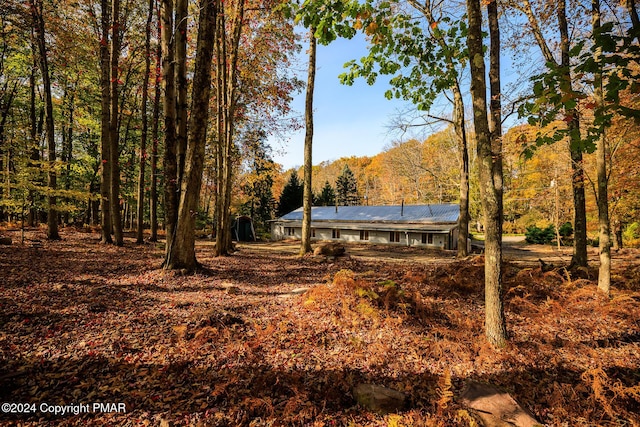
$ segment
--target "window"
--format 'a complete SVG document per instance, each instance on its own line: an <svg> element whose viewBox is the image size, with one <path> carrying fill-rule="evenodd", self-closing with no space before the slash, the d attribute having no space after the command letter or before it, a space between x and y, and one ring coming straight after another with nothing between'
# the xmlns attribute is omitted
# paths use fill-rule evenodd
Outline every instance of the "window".
<svg viewBox="0 0 640 427"><path fill-rule="evenodd" d="M317 229L313 228L311 230L311 237L315 238L316 236L316 230Z"/></svg>
<svg viewBox="0 0 640 427"><path fill-rule="evenodd" d="M390 242L400 242L400 232L392 232L394 231L390 232Z"/></svg>
<svg viewBox="0 0 640 427"><path fill-rule="evenodd" d="M295 229L292 227L287 227L286 230L286 234L289 236L294 236L295 234Z"/></svg>
<svg viewBox="0 0 640 427"><path fill-rule="evenodd" d="M427 244L427 233L422 233L421 238L421 243L423 244Z"/></svg>
<svg viewBox="0 0 640 427"><path fill-rule="evenodd" d="M433 234L431 233L422 233L422 244L433 244Z"/></svg>
<svg viewBox="0 0 640 427"><path fill-rule="evenodd" d="M360 240L369 240L369 231L367 230L361 230L360 233Z"/></svg>
<svg viewBox="0 0 640 427"><path fill-rule="evenodd" d="M428 235L428 242L426 243L430 244L433 244L433 235L434 234L430 233Z"/></svg>
<svg viewBox="0 0 640 427"><path fill-rule="evenodd" d="M332 238L335 239L339 239L340 237L340 230L338 229L333 229L332 232Z"/></svg>

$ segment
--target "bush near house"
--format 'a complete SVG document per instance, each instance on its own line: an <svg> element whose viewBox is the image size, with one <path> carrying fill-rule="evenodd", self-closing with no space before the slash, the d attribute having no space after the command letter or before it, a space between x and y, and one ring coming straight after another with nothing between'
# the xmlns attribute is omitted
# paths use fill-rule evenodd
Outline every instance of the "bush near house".
<svg viewBox="0 0 640 427"><path fill-rule="evenodd" d="M534 225L526 228L525 237L526 242L532 244L548 244L552 242L556 237L555 228L552 224L543 229Z"/></svg>

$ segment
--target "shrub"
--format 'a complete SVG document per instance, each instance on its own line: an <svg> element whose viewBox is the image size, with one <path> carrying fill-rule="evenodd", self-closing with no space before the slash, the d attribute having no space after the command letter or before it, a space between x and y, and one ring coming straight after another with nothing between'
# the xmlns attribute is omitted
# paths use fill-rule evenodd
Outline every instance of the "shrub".
<svg viewBox="0 0 640 427"><path fill-rule="evenodd" d="M566 222L559 227L559 232L560 236L565 238L570 237L573 233L574 231L571 223L570 222Z"/></svg>
<svg viewBox="0 0 640 427"><path fill-rule="evenodd" d="M552 242L556 236L555 235L555 228L552 224L543 229L535 226L536 225L527 227L525 234L525 239L527 243L534 244L548 244Z"/></svg>

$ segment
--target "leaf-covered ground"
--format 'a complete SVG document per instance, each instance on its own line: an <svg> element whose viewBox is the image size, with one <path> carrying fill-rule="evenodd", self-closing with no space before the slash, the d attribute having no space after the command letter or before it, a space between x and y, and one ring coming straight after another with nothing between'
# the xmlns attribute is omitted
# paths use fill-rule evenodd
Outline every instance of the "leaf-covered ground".
<svg viewBox="0 0 640 427"><path fill-rule="evenodd" d="M505 389L540 421L551 426L640 425L640 253L631 249L615 256L613 297L608 301L595 291L594 272L581 272L581 279L560 270L542 272L539 266L510 263L505 266L506 310L511 343L507 349L495 351L483 341L482 259L424 263L376 262L353 257L332 262L245 247L234 255L219 259L212 257L210 245L199 246L198 257L206 270L191 276L159 270L163 249L155 244L135 245L129 239L122 248L99 244L98 235L65 229L59 242L46 242L43 231L30 231L24 244L15 243L20 237L17 232L3 232L15 239L12 246L0 246L0 402L36 404L35 414L0 413L1 425L123 425L266 426L270 425L357 426L477 425L471 413L461 405L459 396L467 380L485 381ZM366 410L356 404L351 390L357 383L374 383L401 391L408 396L406 411L383 416ZM88 413L57 415L42 412L39 405L72 405L98 403L125 403L126 413L92 411Z"/></svg>

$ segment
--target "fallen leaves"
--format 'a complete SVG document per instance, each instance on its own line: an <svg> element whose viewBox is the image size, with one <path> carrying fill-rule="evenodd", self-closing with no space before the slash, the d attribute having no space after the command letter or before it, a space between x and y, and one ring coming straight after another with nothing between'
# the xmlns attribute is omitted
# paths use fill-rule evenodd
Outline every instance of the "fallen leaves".
<svg viewBox="0 0 640 427"><path fill-rule="evenodd" d="M569 280L557 271L543 272L533 265L508 265L505 271L506 304L511 347L498 351L483 343L482 262L451 261L414 264L343 259L334 263L320 263L308 258L247 248L232 256L216 259L205 246L198 248L198 259L207 269L193 277L157 270L160 251L152 245L116 247L100 244L96 236L63 230L63 241L42 243L41 247L14 245L0 249L0 401L60 404L95 402L125 402L128 413L94 413L71 416L0 414L0 422L18 420L24 425L340 425L469 425L472 419L456 398L466 380L486 381L506 389L541 421L551 425L590 425L631 422L638 412L640 287L639 261L633 252L615 272L613 300L603 300L590 279ZM357 406L351 391L358 383L371 383L402 391L408 398L408 411L384 417Z"/></svg>

